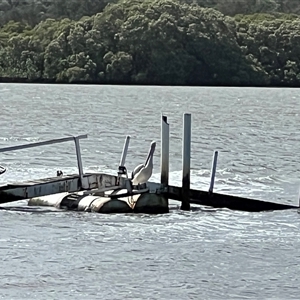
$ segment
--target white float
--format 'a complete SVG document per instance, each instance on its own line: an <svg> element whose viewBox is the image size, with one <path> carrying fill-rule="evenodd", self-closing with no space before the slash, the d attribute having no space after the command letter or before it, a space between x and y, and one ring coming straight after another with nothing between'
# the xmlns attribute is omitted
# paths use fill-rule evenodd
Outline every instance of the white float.
<svg viewBox="0 0 300 300"><path fill-rule="evenodd" d="M27 204L30 206L49 206L74 211L85 211L101 213L151 213L156 214L161 213L165 213L169 212L168 201L163 195L148 192L139 194L134 194L130 196L123 196L128 190L121 189L116 191L111 191L110 195L86 195L82 192L74 193L61 193L29 199ZM114 194L114 199L109 196ZM120 194L120 197L116 196Z"/></svg>

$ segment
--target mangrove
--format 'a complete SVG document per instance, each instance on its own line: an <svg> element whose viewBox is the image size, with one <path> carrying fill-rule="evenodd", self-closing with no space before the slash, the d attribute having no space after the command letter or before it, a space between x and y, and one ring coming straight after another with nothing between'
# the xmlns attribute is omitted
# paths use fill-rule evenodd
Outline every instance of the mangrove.
<svg viewBox="0 0 300 300"><path fill-rule="evenodd" d="M294 14L290 12L286 1L273 0L251 1L232 0L232 8L229 12L223 0L197 0L193 1L173 0L74 1L63 2L65 6L58 6L59 0L52 1L55 5L42 0L38 1L30 1L31 5L27 15L20 10L26 1L14 6L9 6L10 1L5 0L0 3L0 11L6 19L1 17L0 32L0 81L75 83L161 84L168 85L224 85L247 86L299 86L300 72L299 68L300 48L300 15L296 14L298 7L293 7Z"/></svg>

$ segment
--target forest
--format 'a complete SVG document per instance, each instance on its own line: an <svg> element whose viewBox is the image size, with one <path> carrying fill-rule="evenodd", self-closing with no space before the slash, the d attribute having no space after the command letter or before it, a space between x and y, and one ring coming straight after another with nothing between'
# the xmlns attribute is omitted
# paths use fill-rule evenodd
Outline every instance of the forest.
<svg viewBox="0 0 300 300"><path fill-rule="evenodd" d="M72 0L68 1L56 0L0 0L0 81L76 83L158 84L173 85L223 85L246 86L300 86L300 1L288 0L131 0L116 1L112 0Z"/></svg>

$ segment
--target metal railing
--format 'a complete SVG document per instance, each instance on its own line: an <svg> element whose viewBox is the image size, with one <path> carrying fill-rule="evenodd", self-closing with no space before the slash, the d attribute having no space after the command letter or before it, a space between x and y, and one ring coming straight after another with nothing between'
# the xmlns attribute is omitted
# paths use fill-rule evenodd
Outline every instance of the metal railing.
<svg viewBox="0 0 300 300"><path fill-rule="evenodd" d="M24 149L31 148L48 145L62 143L72 141L74 140L77 159L78 170L81 181L81 184L83 184L83 168L81 156L80 146L79 141L80 139L84 139L88 137L86 133L85 135L80 135L76 136L53 139L45 141L32 143L21 145L0 148L0 153L14 151ZM0 175L4 173L6 170L4 167L0 166Z"/></svg>

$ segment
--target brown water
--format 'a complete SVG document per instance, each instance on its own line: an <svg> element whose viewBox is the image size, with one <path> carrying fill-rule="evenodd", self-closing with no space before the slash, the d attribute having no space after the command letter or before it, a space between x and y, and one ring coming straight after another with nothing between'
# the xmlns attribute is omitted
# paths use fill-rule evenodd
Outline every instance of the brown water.
<svg viewBox="0 0 300 300"><path fill-rule="evenodd" d="M7 299L299 299L298 265L299 261L300 216L296 211L249 213L210 209L182 212L173 206L170 214L160 216L134 215L103 215L84 213L67 213L45 208L26 209L25 202L18 202L22 209L9 211L0 211L1 224L0 249L2 272L0 279L0 298ZM127 159L128 170L144 160L151 140L157 140L153 180L159 180L160 114L168 114L171 133L171 183L180 185L182 117L184 112L192 112L192 186L207 190L213 149L220 150L215 191L273 201L297 204L300 166L298 155L300 151L299 93L298 89L204 88L95 86L31 85L0 84L0 147L64 136L68 134L88 134L90 139L81 141L85 170L116 172L121 153L125 135L130 134L132 138ZM76 159L72 143L19 151L0 155L0 163L9 169L0 179L0 183L55 175L57 168L69 173L76 171Z"/></svg>

